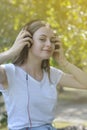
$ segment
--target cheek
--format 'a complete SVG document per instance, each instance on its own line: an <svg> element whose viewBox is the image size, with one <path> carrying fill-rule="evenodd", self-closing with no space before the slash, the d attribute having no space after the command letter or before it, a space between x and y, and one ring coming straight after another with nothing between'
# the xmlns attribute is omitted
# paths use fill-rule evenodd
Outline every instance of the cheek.
<svg viewBox="0 0 87 130"><path fill-rule="evenodd" d="M42 45L39 40L35 40L32 46L32 49L35 50L41 50Z"/></svg>
<svg viewBox="0 0 87 130"><path fill-rule="evenodd" d="M31 49L32 49L32 52L36 54L37 53L40 51L40 46L37 45L39 44L35 45L37 44L33 45Z"/></svg>

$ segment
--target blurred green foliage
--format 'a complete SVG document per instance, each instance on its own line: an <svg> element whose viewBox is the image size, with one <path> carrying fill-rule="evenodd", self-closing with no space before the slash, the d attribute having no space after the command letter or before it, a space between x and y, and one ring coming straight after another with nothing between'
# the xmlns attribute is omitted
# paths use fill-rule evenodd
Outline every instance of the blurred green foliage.
<svg viewBox="0 0 87 130"><path fill-rule="evenodd" d="M41 19L45 20L50 23L53 27L57 29L58 34L61 39L61 40L63 43L65 54L67 58L70 62L72 62L81 68L87 70L87 44L86 46L87 38L87 0L0 0L0 51L2 51L6 50L13 44L18 33L24 24L31 20L36 19ZM56 64L52 62L53 66L54 65Z"/></svg>

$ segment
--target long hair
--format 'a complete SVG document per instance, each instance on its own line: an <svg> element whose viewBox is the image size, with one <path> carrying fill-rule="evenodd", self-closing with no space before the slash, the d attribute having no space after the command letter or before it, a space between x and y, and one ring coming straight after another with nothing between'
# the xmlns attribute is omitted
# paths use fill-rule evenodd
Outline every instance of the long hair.
<svg viewBox="0 0 87 130"><path fill-rule="evenodd" d="M48 24L43 21L39 20L35 20L33 21L32 21L26 24L24 24L26 25L22 28L27 31L31 34L32 37L33 35L38 29L47 25ZM13 64L20 66L25 63L26 59L27 61L29 49L27 45L26 45L22 50L18 56L14 59ZM43 60L41 66L41 68L48 72L50 71L49 59L45 60Z"/></svg>

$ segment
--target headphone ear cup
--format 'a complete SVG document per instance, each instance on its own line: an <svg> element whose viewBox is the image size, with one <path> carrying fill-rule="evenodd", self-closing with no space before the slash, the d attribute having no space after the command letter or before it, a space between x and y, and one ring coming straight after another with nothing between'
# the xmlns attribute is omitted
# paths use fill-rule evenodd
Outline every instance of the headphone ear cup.
<svg viewBox="0 0 87 130"><path fill-rule="evenodd" d="M33 43L32 37L28 35L24 36L24 38L30 37L29 38L28 43L29 41L28 48L32 48L31 47Z"/></svg>
<svg viewBox="0 0 87 130"><path fill-rule="evenodd" d="M60 45L58 44L56 44L55 47L55 49L60 49Z"/></svg>
<svg viewBox="0 0 87 130"><path fill-rule="evenodd" d="M32 44L33 43L29 40L28 48L31 48Z"/></svg>

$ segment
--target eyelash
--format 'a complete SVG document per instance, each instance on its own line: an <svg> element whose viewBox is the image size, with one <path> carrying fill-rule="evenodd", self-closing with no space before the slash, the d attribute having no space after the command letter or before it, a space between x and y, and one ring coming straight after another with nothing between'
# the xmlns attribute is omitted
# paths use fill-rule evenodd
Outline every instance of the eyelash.
<svg viewBox="0 0 87 130"><path fill-rule="evenodd" d="M39 39L42 41L46 41L46 39Z"/></svg>
<svg viewBox="0 0 87 130"><path fill-rule="evenodd" d="M55 41L50 40L51 43L55 43L60 41L54 40ZM47 40L45 39L39 39L44 42Z"/></svg>

